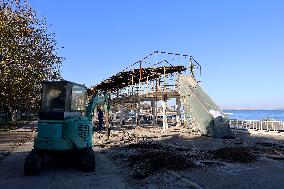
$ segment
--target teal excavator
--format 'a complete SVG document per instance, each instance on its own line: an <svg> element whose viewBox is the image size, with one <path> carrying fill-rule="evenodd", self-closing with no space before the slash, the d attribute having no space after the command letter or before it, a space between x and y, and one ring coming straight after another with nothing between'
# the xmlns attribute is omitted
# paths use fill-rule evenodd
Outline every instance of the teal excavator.
<svg viewBox="0 0 284 189"><path fill-rule="evenodd" d="M34 140L34 148L27 156L25 160L24 169L25 175L35 175L39 173L42 164L45 156L51 154L64 154L69 153L78 157L79 156L82 169L86 171L93 171L95 168L95 155L92 146L93 125L92 120L93 109L100 103L104 103L105 100L95 93L91 95L91 98L87 99L87 87L68 81L53 81L55 82L46 81L42 83L41 105L39 114L38 129L38 133Z"/></svg>

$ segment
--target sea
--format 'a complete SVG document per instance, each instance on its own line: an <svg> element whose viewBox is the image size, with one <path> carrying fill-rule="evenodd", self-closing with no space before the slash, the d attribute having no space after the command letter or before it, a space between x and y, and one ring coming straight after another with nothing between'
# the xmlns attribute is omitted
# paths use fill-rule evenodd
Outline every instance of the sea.
<svg viewBox="0 0 284 189"><path fill-rule="evenodd" d="M284 121L284 110L223 110L228 116L230 119L247 120L261 120L269 118L275 120L280 121Z"/></svg>

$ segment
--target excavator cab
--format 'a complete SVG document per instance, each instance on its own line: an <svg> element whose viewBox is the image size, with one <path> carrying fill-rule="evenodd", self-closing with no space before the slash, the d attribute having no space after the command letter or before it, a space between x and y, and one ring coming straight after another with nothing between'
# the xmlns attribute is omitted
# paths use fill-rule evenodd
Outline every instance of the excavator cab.
<svg viewBox="0 0 284 189"><path fill-rule="evenodd" d="M55 154L64 154L68 153L73 154L80 158L81 163L83 170L90 171L95 170L95 155L92 148L92 144L93 124L89 116L86 117L87 93L87 88L82 85L67 81L46 81L42 83L41 105L39 113L38 130L37 136L34 139L34 149L30 152L25 161L24 171L26 175L34 175L38 173L43 162L44 155ZM88 107L94 108L97 103L97 97L94 95L91 100L92 104L88 103ZM93 111L88 108L89 112Z"/></svg>
<svg viewBox="0 0 284 189"><path fill-rule="evenodd" d="M59 81L55 82L42 82L42 89L41 106L39 114L39 120L63 120L72 117L80 115L84 115L86 110L87 90L85 86L66 81Z"/></svg>

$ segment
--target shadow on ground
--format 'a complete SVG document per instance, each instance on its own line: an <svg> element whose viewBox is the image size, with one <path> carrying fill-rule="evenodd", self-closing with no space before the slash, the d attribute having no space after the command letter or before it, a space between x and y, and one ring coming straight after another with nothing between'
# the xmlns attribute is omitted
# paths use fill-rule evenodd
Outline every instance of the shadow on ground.
<svg viewBox="0 0 284 189"><path fill-rule="evenodd" d="M150 127L133 128L131 127L113 128L110 139L107 140L104 132L94 134L94 149L96 153L96 172L83 172L78 159L67 157L50 157L46 159L41 171L40 175L33 177L26 177L23 173L24 160L29 151L32 149L32 142L29 142L17 148L0 162L1 172L0 171L1 186L11 186L7 188L35 188L39 187L46 188L64 188L62 187L80 188L84 187L89 188L282 188L284 175L284 142L282 136L275 136L260 134L246 135L248 134L238 134L235 139L213 139L205 137L201 137L185 129L171 128L167 131L163 132L160 128Z"/></svg>

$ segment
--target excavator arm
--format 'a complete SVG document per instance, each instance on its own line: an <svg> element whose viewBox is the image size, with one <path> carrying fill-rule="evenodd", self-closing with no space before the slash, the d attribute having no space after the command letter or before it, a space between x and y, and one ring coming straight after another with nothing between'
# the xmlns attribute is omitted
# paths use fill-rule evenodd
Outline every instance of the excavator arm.
<svg viewBox="0 0 284 189"><path fill-rule="evenodd" d="M110 110L109 109L109 95L108 93L104 93L96 92L92 94L90 99L87 105L86 110L86 117L90 119L88 120L91 120L93 116L93 111L97 106L98 104L103 105L105 105L106 111Z"/></svg>
<svg viewBox="0 0 284 189"><path fill-rule="evenodd" d="M97 93L96 93L92 94L92 95L87 105L86 110L86 117L90 120L92 119L93 115L93 111L94 109L97 105L99 101L98 102L98 97Z"/></svg>

